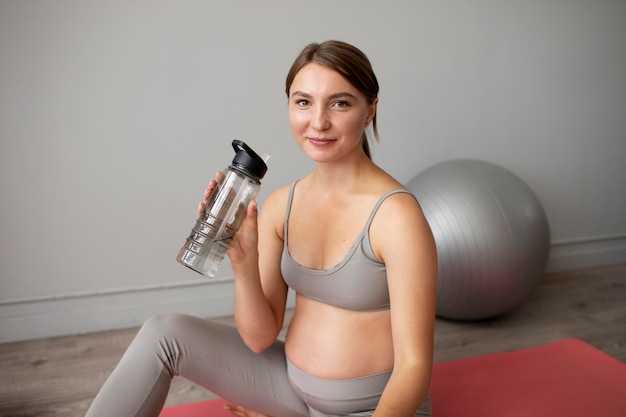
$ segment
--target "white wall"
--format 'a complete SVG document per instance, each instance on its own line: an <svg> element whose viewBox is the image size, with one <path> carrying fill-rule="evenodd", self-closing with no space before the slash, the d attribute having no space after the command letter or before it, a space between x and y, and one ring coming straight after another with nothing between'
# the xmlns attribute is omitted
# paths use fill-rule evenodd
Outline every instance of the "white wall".
<svg viewBox="0 0 626 417"><path fill-rule="evenodd" d="M626 2L617 0L487 1L236 1L3 1L0 9L0 342L131 326L160 311L182 311L205 316L227 315L232 311L232 282L227 264L211 282L176 264L175 257L195 219L195 207L208 180L231 160L230 139L241 138L259 151L270 150L272 157L260 200L272 189L305 174L311 166L290 140L283 81L292 59L307 42L336 38L355 43L370 56L381 84L379 119L382 144L375 149L375 160L403 182L432 164L449 158L468 157L492 161L516 173L538 194L548 215L552 236L550 271L626 263L626 253Z"/></svg>

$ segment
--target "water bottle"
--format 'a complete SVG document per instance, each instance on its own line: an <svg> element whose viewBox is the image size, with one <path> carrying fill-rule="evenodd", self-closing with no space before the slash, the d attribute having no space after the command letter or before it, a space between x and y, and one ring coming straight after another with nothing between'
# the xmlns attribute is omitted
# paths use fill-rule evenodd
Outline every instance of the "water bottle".
<svg viewBox="0 0 626 417"><path fill-rule="evenodd" d="M238 140L232 140L232 146L235 151L235 155L230 166L225 169L216 187L211 193L204 209L179 253L177 257L178 262L205 276L214 277L235 234L241 225L246 215L248 205L257 195L260 189L261 181L267 170L266 161L270 155L266 154L263 159L243 142Z"/></svg>

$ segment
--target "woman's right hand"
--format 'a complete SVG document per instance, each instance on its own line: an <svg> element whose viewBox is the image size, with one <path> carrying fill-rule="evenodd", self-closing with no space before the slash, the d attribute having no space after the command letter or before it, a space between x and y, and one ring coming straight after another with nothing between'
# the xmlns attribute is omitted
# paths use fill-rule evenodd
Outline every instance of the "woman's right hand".
<svg viewBox="0 0 626 417"><path fill-rule="evenodd" d="M258 224L257 201L253 200L249 204L246 209L245 217L241 225L240 229L236 232L230 245L226 252L229 257L231 262L232 267L234 264L251 265L258 268Z"/></svg>
<svg viewBox="0 0 626 417"><path fill-rule="evenodd" d="M203 195L203 200L199 204L197 209L197 213L198 217L202 216L204 209L209 198L212 193L216 188L218 183L221 179L224 174L219 170L216 174L215 179L211 180L208 185Z"/></svg>
<svg viewBox="0 0 626 417"><path fill-rule="evenodd" d="M257 201L251 201L246 209L246 214L240 229L235 235L226 253L233 263L241 263L248 258L249 253L254 255L254 262L256 265L258 253L257 251L258 247ZM212 179L209 183L203 195L203 199L199 204L197 210L198 217L202 216L208 200L217 187L218 183L222 180L223 172L217 171L214 179Z"/></svg>
<svg viewBox="0 0 626 417"><path fill-rule="evenodd" d="M258 243L257 202L253 199L246 208L246 214L239 231L236 232L230 245L226 252L231 261L231 266L233 263L240 264L245 264L248 262L258 267ZM203 200L198 204L197 211L198 217L202 217L208 200L217 187L219 182L223 180L224 172L218 171L213 179L209 183L203 195Z"/></svg>

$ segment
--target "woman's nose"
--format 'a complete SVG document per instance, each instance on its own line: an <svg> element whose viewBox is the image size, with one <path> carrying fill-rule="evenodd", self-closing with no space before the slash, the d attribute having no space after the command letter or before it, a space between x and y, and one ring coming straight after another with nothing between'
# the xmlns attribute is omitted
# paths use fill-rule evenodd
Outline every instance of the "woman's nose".
<svg viewBox="0 0 626 417"><path fill-rule="evenodd" d="M322 131L328 129L330 126L330 121L327 109L322 107L316 109L313 116L311 123L315 129Z"/></svg>

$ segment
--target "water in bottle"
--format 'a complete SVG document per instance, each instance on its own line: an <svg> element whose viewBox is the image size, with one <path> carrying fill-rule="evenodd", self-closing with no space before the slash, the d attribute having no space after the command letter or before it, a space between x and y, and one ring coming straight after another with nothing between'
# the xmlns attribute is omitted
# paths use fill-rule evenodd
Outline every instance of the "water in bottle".
<svg viewBox="0 0 626 417"><path fill-rule="evenodd" d="M197 272L209 277L214 277L235 234L245 218L248 205L257 195L260 189L261 181L267 170L266 162L269 155L260 156L242 141L235 140L231 143L236 153L230 166L225 169L219 179L216 187L211 193L203 211L193 227L189 236L178 254L177 261Z"/></svg>

